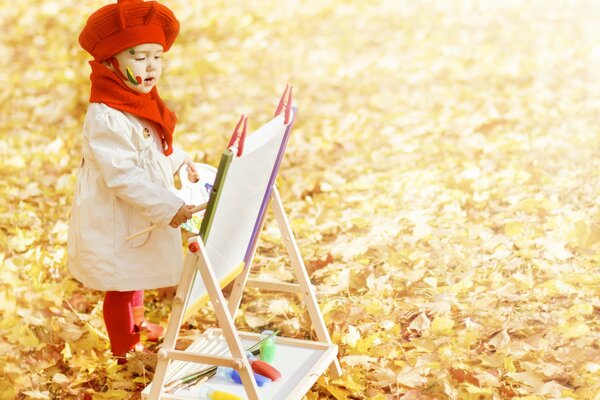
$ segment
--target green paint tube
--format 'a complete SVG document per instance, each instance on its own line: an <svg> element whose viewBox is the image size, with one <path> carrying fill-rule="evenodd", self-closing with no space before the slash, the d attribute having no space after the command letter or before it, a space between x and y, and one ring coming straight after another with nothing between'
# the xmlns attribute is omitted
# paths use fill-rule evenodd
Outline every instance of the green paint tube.
<svg viewBox="0 0 600 400"><path fill-rule="evenodd" d="M263 342L260 347L260 356L261 360L270 363L275 359L276 347L274 336ZM261 339L265 338L272 334L273 332L269 330L266 330L261 333Z"/></svg>

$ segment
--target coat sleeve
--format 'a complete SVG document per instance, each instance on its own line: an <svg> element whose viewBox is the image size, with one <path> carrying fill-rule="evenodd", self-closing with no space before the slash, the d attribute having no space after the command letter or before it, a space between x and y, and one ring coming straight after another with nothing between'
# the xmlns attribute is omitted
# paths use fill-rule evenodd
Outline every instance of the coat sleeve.
<svg viewBox="0 0 600 400"><path fill-rule="evenodd" d="M139 209L143 216L155 224L168 224L184 202L167 188L161 185L151 181L149 174L140 165L138 152L130 137L127 133L128 127L119 117L106 113L96 115L88 132L88 143L99 170L109 188L115 191L117 196L133 206Z"/></svg>

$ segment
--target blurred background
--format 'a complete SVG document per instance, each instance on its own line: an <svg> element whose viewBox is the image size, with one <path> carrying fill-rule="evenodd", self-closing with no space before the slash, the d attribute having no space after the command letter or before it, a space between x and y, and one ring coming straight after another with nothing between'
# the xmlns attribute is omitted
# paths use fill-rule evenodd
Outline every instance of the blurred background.
<svg viewBox="0 0 600 400"><path fill-rule="evenodd" d="M163 1L181 21L180 37L165 58L159 92L179 118L175 141L198 161L216 165L240 114L248 114L251 131L270 119L285 85L292 84L299 113L278 183L333 338L339 346L345 377L335 382L323 376L306 398L438 399L443 398L598 398L600 391L600 284L599 133L600 89L600 2L591 0L315 1ZM0 261L0 398L123 398L135 397L151 375L148 370L119 370L108 356L101 317L101 293L89 292L73 280L66 269L67 222L81 149L81 129L89 98L89 58L76 41L88 16L108 1L0 0ZM237 324L255 330L277 324L289 337L311 335L300 301L249 292L246 297L255 303L243 308ZM275 227L268 227L256 266L274 278L289 280ZM155 294L147 312L165 323L170 305ZM192 331L214 323L208 309L187 328Z"/></svg>

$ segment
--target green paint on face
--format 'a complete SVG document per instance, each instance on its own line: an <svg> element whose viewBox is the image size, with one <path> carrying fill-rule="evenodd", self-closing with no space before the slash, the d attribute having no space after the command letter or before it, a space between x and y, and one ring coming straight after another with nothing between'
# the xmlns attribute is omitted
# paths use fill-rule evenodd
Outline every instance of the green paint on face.
<svg viewBox="0 0 600 400"><path fill-rule="evenodd" d="M135 53L134 49L132 48L133 49L129 49L129 53L132 55L136 54Z"/></svg>
<svg viewBox="0 0 600 400"><path fill-rule="evenodd" d="M126 69L126 74L129 81L131 83L136 86L138 86L140 83L141 85L141 78L140 81L136 80L130 68L128 66Z"/></svg>

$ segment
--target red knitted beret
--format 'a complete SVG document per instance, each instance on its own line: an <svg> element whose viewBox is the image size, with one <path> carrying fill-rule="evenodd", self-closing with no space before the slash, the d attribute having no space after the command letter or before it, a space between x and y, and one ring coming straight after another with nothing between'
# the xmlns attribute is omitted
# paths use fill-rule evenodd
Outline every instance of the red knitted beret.
<svg viewBox="0 0 600 400"><path fill-rule="evenodd" d="M169 8L155 1L131 0L118 0L116 4L109 4L99 9L89 17L85 26L79 36L79 42L82 48L92 55L97 61L103 61L128 48L145 43L157 43L163 45L163 51L168 51L178 35L179 29L179 22Z"/></svg>

